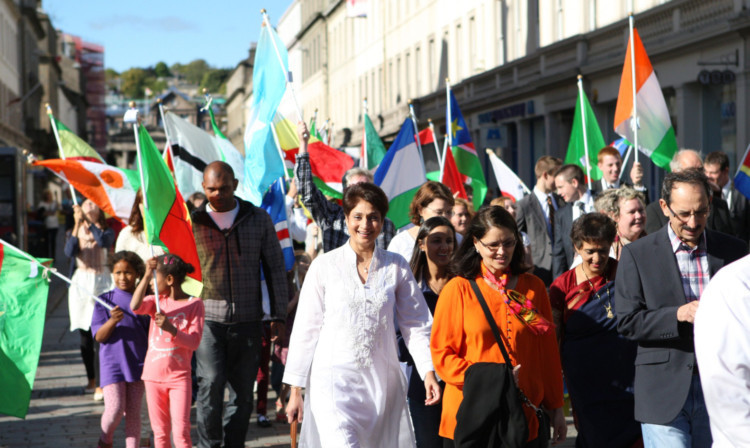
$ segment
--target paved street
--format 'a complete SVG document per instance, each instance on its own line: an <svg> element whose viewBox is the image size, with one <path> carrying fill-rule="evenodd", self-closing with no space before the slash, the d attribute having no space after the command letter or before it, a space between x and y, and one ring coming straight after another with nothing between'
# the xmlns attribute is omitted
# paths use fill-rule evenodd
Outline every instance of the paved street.
<svg viewBox="0 0 750 448"><path fill-rule="evenodd" d="M55 279L51 282L42 350L28 415L25 421L12 417L0 416L0 448L43 447L65 448L70 447L95 447L100 433L99 424L103 406L102 402L94 402L92 394L84 394L85 370L80 355L78 333L68 331L69 324L66 289L62 281ZM262 429L257 426L253 415L246 441L246 447L290 447L288 425L275 423L271 428ZM114 447L124 447L124 420L116 431ZM197 440L195 410L193 407L191 420L193 441ZM269 407L273 406L276 398L274 392L269 391ZM575 445L572 437L560 447L571 447ZM56 264L62 273L67 271L64 262ZM576 434L573 426L569 423L569 434Z"/></svg>

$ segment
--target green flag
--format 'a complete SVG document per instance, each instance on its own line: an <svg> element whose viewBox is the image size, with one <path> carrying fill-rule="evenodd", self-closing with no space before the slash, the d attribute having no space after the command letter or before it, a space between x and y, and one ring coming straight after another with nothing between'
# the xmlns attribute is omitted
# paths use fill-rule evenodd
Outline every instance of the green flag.
<svg viewBox="0 0 750 448"><path fill-rule="evenodd" d="M576 164L582 168L586 175L585 156L584 133L584 123L589 156L589 162L591 170L589 174L591 180L601 180L602 174L597 165L597 158L599 150L606 146L605 142L592 109L585 95L580 89L576 105L572 129L567 152L564 162L566 164ZM583 102L583 114L580 106Z"/></svg>
<svg viewBox="0 0 750 448"><path fill-rule="evenodd" d="M48 280L42 276L43 269L12 249L0 245L0 391L0 413L24 419L27 413L41 350L48 291ZM51 260L39 259L40 264Z"/></svg>
<svg viewBox="0 0 750 448"><path fill-rule="evenodd" d="M361 159L360 166L366 169L371 170L376 169L387 152L375 128L368 115L364 113L364 134L361 149Z"/></svg>

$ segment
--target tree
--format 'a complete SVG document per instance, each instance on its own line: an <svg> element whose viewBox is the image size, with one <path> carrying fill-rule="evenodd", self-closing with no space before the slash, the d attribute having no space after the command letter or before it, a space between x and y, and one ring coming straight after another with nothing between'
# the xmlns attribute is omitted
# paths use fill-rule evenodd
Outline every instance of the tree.
<svg viewBox="0 0 750 448"><path fill-rule="evenodd" d="M211 69L205 73L201 81L200 86L201 88L205 88L211 93L223 93L222 90L225 90L225 83L231 71L228 69Z"/></svg>
<svg viewBox="0 0 750 448"><path fill-rule="evenodd" d="M166 78L171 76L170 70L166 64L166 63L160 61L156 65L154 70L155 72L156 77L162 78Z"/></svg>
<svg viewBox="0 0 750 448"><path fill-rule="evenodd" d="M147 79L147 74L145 70L138 68L132 68L122 73L121 78L122 79L121 92L126 98L139 98L143 97Z"/></svg>
<svg viewBox="0 0 750 448"><path fill-rule="evenodd" d="M105 81L107 88L111 91L118 89L118 82L120 78L120 74L111 68L107 68L105 71Z"/></svg>
<svg viewBox="0 0 750 448"><path fill-rule="evenodd" d="M202 59L198 59L191 62L182 68L182 72L184 75L187 82L191 84L199 84L202 80L205 73L210 70L210 68L206 61Z"/></svg>

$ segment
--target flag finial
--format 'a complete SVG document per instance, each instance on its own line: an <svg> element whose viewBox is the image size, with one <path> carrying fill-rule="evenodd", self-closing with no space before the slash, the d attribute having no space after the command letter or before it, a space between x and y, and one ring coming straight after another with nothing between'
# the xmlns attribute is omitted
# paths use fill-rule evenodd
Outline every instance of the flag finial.
<svg viewBox="0 0 750 448"><path fill-rule="evenodd" d="M582 80L583 77L580 73L577 77L578 80Z"/></svg>
<svg viewBox="0 0 750 448"><path fill-rule="evenodd" d="M430 118L427 119L428 123L432 123L432 119Z"/></svg>
<svg viewBox="0 0 750 448"><path fill-rule="evenodd" d="M135 108L136 104L135 101L130 101L129 103L129 107L134 108Z"/></svg>
<svg viewBox="0 0 750 448"><path fill-rule="evenodd" d="M156 100L157 104L161 104L162 103L162 99L161 98L157 98Z"/></svg>
<svg viewBox="0 0 750 448"><path fill-rule="evenodd" d="M264 8L263 7L260 11L261 14L265 14L266 13L266 9Z"/></svg>
<svg viewBox="0 0 750 448"><path fill-rule="evenodd" d="M412 99L410 98L408 99L407 100L407 104L411 105L412 103Z"/></svg>

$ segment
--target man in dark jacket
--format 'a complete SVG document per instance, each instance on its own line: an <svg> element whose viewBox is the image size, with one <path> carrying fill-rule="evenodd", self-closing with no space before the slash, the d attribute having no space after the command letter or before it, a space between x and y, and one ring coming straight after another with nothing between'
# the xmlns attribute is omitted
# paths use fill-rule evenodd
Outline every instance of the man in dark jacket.
<svg viewBox="0 0 750 448"><path fill-rule="evenodd" d="M206 315L202 341L196 353L199 390L196 402L199 440L198 446L202 448L243 447L253 405L253 384L259 365L263 326L261 321L263 317L260 271L262 266L268 288L272 335L273 339L284 333L284 320L288 299L288 287L283 255L271 217L262 209L233 195L238 183L229 164L217 161L208 165L204 172L203 188L208 201L192 213L193 228L203 276L204 287L202 295ZM230 395L222 425L223 398L226 384L230 385Z"/></svg>

